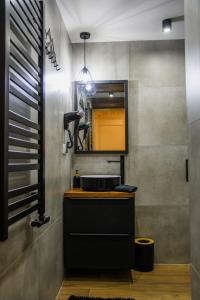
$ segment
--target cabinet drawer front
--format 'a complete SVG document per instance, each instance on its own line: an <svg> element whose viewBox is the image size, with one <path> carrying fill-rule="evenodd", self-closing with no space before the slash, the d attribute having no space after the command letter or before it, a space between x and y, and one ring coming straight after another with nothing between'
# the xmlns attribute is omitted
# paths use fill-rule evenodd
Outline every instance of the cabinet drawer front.
<svg viewBox="0 0 200 300"><path fill-rule="evenodd" d="M133 234L134 228L134 200L132 199L78 199L72 199L68 198L64 200L64 233L75 233L77 232L82 233L128 233Z"/></svg>
<svg viewBox="0 0 200 300"><path fill-rule="evenodd" d="M134 245L132 236L128 235L107 235L109 236L103 235L79 235L69 235L65 236L64 243L64 248L65 268L75 268L98 269L112 269L129 268L129 269L133 267L134 251Z"/></svg>

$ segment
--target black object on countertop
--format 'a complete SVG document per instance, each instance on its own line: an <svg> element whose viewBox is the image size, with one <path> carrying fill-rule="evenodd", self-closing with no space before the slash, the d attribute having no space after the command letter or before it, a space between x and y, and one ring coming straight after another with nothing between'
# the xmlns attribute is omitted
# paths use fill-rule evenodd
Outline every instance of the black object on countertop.
<svg viewBox="0 0 200 300"><path fill-rule="evenodd" d="M128 185L121 184L119 185L118 185L114 187L114 191L123 192L127 192L131 193L137 191L138 188L137 187Z"/></svg>
<svg viewBox="0 0 200 300"><path fill-rule="evenodd" d="M118 175L82 175L84 176L80 176L80 184L82 189L88 191L112 191L114 187L120 184L121 180L120 176Z"/></svg>
<svg viewBox="0 0 200 300"><path fill-rule="evenodd" d="M121 184L124 184L125 178L125 160L124 155L120 155L120 160L109 160L106 162L111 163L120 163L120 172L121 180Z"/></svg>
<svg viewBox="0 0 200 300"><path fill-rule="evenodd" d="M73 188L80 188L80 177L79 172L77 169L75 175L73 178Z"/></svg>

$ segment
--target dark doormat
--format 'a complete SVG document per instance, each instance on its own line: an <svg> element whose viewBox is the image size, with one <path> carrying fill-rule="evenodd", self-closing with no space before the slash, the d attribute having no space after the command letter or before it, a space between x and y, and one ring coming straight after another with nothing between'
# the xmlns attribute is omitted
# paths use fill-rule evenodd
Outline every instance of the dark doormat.
<svg viewBox="0 0 200 300"><path fill-rule="evenodd" d="M81 296L77 296L71 295L68 300L136 300L132 298L125 298L117 297L109 298L93 297Z"/></svg>

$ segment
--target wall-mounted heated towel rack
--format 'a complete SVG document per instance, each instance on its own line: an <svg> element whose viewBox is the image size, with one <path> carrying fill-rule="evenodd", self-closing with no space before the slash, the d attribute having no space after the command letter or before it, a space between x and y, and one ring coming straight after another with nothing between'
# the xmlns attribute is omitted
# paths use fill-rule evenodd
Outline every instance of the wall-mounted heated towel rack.
<svg viewBox="0 0 200 300"><path fill-rule="evenodd" d="M34 212L38 211L39 218L32 222L32 226L40 226L50 219L44 216L45 210L44 155L44 127L45 123L44 116L45 115L43 74L44 68L44 9L42 1L32 0L0 0L0 35L1 39L0 56L0 168L0 240L6 240L8 237L8 227L14 223Z"/></svg>

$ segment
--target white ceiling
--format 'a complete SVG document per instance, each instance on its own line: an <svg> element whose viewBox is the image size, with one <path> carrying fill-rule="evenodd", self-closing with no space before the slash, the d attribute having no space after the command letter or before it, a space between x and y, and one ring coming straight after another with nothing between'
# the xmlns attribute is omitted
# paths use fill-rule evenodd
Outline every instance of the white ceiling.
<svg viewBox="0 0 200 300"><path fill-rule="evenodd" d="M81 41L79 36L81 31L89 31L91 34L90 42L122 41L145 40L176 39L180 39L184 38L184 22L173 23L173 31L168 34L163 34L161 26L162 20L166 18L179 16L184 14L184 0L57 0L58 5L69 33L70 38L73 43L76 43Z"/></svg>

